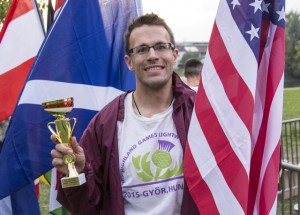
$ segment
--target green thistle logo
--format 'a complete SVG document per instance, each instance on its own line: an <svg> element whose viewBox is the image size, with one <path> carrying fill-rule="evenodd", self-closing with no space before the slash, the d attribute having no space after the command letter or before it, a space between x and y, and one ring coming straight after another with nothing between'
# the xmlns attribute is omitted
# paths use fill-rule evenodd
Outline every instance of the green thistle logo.
<svg viewBox="0 0 300 215"><path fill-rule="evenodd" d="M136 157L132 156L132 161L137 171L137 175L145 182L148 182L154 180L156 181L160 179L165 179L181 175L183 172L183 164L179 165L181 166L179 167L176 161L175 167L171 170L172 169L167 169L165 173L161 175L162 170L170 167L172 163L172 158L170 154L171 149L174 147L174 144L170 142L161 140L158 140L159 144L159 148L153 154L151 159L156 168L155 174L152 173L150 166L150 161L148 161L148 157L150 153L150 152L147 153L143 156L140 155Z"/></svg>

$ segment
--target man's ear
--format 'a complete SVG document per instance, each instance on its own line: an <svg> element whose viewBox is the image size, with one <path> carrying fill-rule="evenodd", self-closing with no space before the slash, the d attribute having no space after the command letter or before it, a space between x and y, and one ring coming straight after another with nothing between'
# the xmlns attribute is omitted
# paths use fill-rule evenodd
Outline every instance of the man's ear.
<svg viewBox="0 0 300 215"><path fill-rule="evenodd" d="M129 70L133 70L133 66L131 57L129 55L125 55L125 57L124 58L126 63Z"/></svg>
<svg viewBox="0 0 300 215"><path fill-rule="evenodd" d="M174 61L173 60L173 65L176 65L177 63L178 58L178 54L179 52L177 48L176 47L173 51Z"/></svg>

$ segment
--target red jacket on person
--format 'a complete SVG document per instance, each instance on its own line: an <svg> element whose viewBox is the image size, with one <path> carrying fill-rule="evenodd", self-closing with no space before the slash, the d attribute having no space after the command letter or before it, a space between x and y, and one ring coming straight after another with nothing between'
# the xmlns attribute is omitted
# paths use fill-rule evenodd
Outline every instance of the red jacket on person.
<svg viewBox="0 0 300 215"><path fill-rule="evenodd" d="M125 214L119 166L118 143L117 121L124 121L124 100L128 92L121 95L116 98L95 115L82 136L80 143L84 150L86 159L86 166L84 171L86 176L87 182L79 187L62 189L59 185L58 200L65 208L76 214L107 215L123 215ZM195 98L195 92L182 82L179 76L174 72L172 77L173 83L173 92L175 99L173 106L173 118L183 149L185 148L188 131ZM199 214L195 204L191 197L185 182L181 212L182 215L193 215Z"/></svg>

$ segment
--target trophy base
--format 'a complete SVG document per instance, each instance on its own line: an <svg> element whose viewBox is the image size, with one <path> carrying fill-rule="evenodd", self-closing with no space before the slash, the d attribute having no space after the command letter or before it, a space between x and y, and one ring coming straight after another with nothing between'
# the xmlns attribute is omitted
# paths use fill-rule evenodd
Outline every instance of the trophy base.
<svg viewBox="0 0 300 215"><path fill-rule="evenodd" d="M73 177L65 177L61 178L61 182L62 188L66 188L79 186L85 183L86 181L85 175L86 174L82 173L77 176Z"/></svg>

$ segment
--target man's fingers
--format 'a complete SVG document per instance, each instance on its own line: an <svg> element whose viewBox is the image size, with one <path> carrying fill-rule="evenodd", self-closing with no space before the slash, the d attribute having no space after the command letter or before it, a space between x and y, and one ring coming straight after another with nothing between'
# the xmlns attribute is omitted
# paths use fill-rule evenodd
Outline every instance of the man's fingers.
<svg viewBox="0 0 300 215"><path fill-rule="evenodd" d="M55 149L51 150L50 154L53 157L52 164L58 171L66 175L68 174L68 170L67 166L64 162L63 159L64 155L77 153L79 152L83 152L83 149L79 146L75 137L71 137L70 140L70 144L68 144L60 143L57 139L56 135L52 134L50 138L55 144L56 142ZM74 149L72 148L74 145ZM83 168L84 167L80 168L83 169Z"/></svg>
<svg viewBox="0 0 300 215"><path fill-rule="evenodd" d="M66 165L64 164L63 160L58 158L54 158L52 161L52 165L60 172L66 175L68 174L68 169Z"/></svg>
<svg viewBox="0 0 300 215"><path fill-rule="evenodd" d="M69 147L64 145L65 144L56 144L55 149L61 153L64 154L73 154L73 152L72 148Z"/></svg>
<svg viewBox="0 0 300 215"><path fill-rule="evenodd" d="M54 158L52 161L52 165L57 168L62 167L64 164L63 159L58 158Z"/></svg>
<svg viewBox="0 0 300 215"><path fill-rule="evenodd" d="M78 154L79 153L83 153L83 150L79 145L76 139L77 138L73 136L73 137L70 138L70 144L74 152L74 153Z"/></svg>
<svg viewBox="0 0 300 215"><path fill-rule="evenodd" d="M52 149L50 153L53 158L61 158L62 159L63 158L63 154L58 151L53 149L53 151Z"/></svg>
<svg viewBox="0 0 300 215"><path fill-rule="evenodd" d="M57 135L51 134L50 138L52 141L53 142L56 144L60 143L59 142L56 136Z"/></svg>
<svg viewBox="0 0 300 215"><path fill-rule="evenodd" d="M53 157L52 164L58 171L66 175L68 174L68 170L66 165L63 160L63 154L60 152L54 149L52 150L51 151L51 156Z"/></svg>

